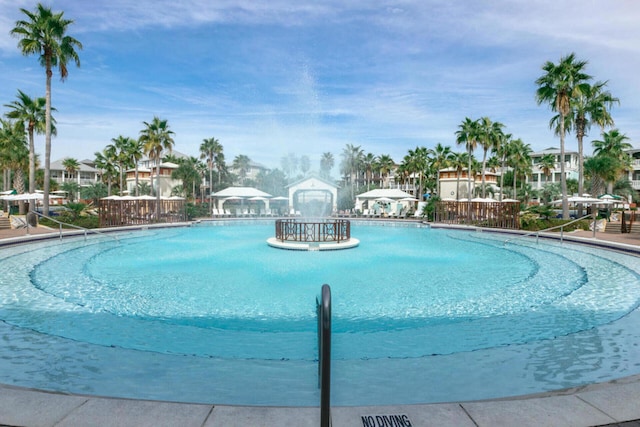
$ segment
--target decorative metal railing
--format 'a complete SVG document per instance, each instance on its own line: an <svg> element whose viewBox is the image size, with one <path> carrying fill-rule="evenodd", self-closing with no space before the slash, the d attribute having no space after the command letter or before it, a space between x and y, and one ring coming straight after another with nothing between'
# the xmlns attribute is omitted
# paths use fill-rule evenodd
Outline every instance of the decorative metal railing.
<svg viewBox="0 0 640 427"><path fill-rule="evenodd" d="M338 219L312 222L308 221L291 219L280 219L275 222L275 238L281 241L311 242L334 242L339 243L350 239L350 220Z"/></svg>

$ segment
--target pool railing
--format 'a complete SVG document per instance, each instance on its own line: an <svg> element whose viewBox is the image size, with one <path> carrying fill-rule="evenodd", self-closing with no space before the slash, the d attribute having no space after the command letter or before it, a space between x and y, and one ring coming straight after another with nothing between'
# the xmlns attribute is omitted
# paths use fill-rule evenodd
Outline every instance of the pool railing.
<svg viewBox="0 0 640 427"><path fill-rule="evenodd" d="M316 303L318 318L318 348L319 352L318 363L318 379L320 391L320 397L321 427L331 427L330 405L331 365L331 293L329 285L324 284L321 289L320 301L316 296Z"/></svg>
<svg viewBox="0 0 640 427"><path fill-rule="evenodd" d="M60 221L53 218L32 210L30 212L42 218L44 218L56 223L59 225L59 237L62 241L63 233L63 225L75 229L84 231L84 237L86 241L88 233L93 233L102 236L108 237L118 241L118 237L110 235L94 229L90 229ZM27 219L26 224L27 230L27 234L29 234L29 222Z"/></svg>
<svg viewBox="0 0 640 427"><path fill-rule="evenodd" d="M541 230L534 231L511 238L504 241L503 245L518 239L528 237L535 235L536 237L536 244L539 243L539 239L540 233L551 231L556 229L560 229L560 241L562 244L564 237L564 227L568 226L588 218L593 218L593 237L595 237L596 229L596 221L597 215L593 214L589 214L582 217L561 225L551 227Z"/></svg>

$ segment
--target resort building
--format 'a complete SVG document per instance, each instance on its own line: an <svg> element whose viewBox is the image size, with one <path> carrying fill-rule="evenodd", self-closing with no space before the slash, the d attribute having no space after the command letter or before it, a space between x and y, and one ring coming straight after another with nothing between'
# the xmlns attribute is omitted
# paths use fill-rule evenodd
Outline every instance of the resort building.
<svg viewBox="0 0 640 427"><path fill-rule="evenodd" d="M244 178L240 178L240 169L234 168L233 164L228 164L227 169L238 177L238 184L243 184L247 181L255 181L260 173L265 173L269 171L269 168L259 163L253 161L249 161L248 168L245 172Z"/></svg>
<svg viewBox="0 0 640 427"><path fill-rule="evenodd" d="M469 187L467 169L462 170L459 177L456 169L452 168L447 168L439 170L439 180L440 188L438 192L442 200L456 200L469 198ZM500 194L499 179L500 173L489 170L485 170L485 183L487 187L485 192L487 197L498 198ZM477 197L481 197L482 179L482 173L477 173L472 177L471 184L471 198Z"/></svg>
<svg viewBox="0 0 640 427"><path fill-rule="evenodd" d="M170 197L173 188L183 183L179 180L174 180L171 176L174 170L179 167L177 164L169 162L160 162L159 188L161 197ZM138 185L145 184L154 189L153 194L155 194L155 189L158 182L156 175L157 169L153 161L142 163L146 165L138 167ZM126 172L126 186L127 194L134 195L136 183L135 176L135 169L128 169ZM146 166L147 163L150 167Z"/></svg>
<svg viewBox="0 0 640 427"><path fill-rule="evenodd" d="M560 183L561 179L561 161L559 148L550 147L542 151L533 153L530 155L532 162L532 168L531 175L527 177L527 181L531 186L533 190L538 190L543 188L547 183ZM578 179L579 175L579 169L578 152L572 151L565 151L564 156L565 177L568 179ZM554 155L555 161L554 165L549 175L545 175L545 171L540 167L541 159L548 154Z"/></svg>
<svg viewBox="0 0 640 427"><path fill-rule="evenodd" d="M66 182L76 182L79 186L84 187L92 185L100 181L101 171L95 168L92 160L83 160L78 162L79 168L75 171L67 171L63 164L64 159L60 159L50 163L50 178L58 184L60 185Z"/></svg>
<svg viewBox="0 0 640 427"><path fill-rule="evenodd" d="M631 168L628 172L628 178L631 183L632 187L635 191L639 193L638 196L640 196L640 149L632 149L627 151L631 157Z"/></svg>

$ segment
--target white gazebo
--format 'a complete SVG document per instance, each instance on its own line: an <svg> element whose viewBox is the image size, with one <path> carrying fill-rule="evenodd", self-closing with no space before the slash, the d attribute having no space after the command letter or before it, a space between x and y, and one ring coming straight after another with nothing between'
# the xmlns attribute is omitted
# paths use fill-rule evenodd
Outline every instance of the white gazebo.
<svg viewBox="0 0 640 427"><path fill-rule="evenodd" d="M289 207L295 211L305 211L306 216L327 216L337 211L337 192L338 186L334 183L314 175L311 175L287 186L289 199Z"/></svg>
<svg viewBox="0 0 640 427"><path fill-rule="evenodd" d="M212 197L216 199L218 208L221 209L225 201L235 200L246 201L244 200L263 201L265 204L265 209L269 209L269 200L272 196L272 195L252 187L228 187L220 191L212 194Z"/></svg>
<svg viewBox="0 0 640 427"><path fill-rule="evenodd" d="M362 211L362 204L366 201L383 201L387 202L390 200L405 203L410 203L418 200L410 194L398 189L375 189L356 196L355 209Z"/></svg>

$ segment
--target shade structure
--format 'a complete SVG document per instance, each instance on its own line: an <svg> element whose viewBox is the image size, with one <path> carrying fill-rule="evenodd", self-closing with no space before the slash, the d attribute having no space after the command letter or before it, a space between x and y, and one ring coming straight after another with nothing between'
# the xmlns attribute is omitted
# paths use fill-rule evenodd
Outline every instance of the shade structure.
<svg viewBox="0 0 640 427"><path fill-rule="evenodd" d="M1 196L0 199L8 201L15 201L44 200L44 193L24 193L22 194L13 194ZM60 199L65 197L54 195L49 195L49 199Z"/></svg>
<svg viewBox="0 0 640 427"><path fill-rule="evenodd" d="M265 197L270 199L271 195L267 193L252 187L229 187L213 194L212 196L221 199L227 199L230 197L238 197L243 199L247 199L251 197Z"/></svg>
<svg viewBox="0 0 640 427"><path fill-rule="evenodd" d="M490 203L497 202L497 200L490 198L485 198L477 197L470 200L473 202Z"/></svg>
<svg viewBox="0 0 640 427"><path fill-rule="evenodd" d="M567 202L571 204L602 204L606 201L596 198L592 197L577 196L567 197ZM557 205L562 203L562 199L558 199L551 202L551 204Z"/></svg>
<svg viewBox="0 0 640 427"><path fill-rule="evenodd" d="M405 197L401 199L399 199L399 201L404 202L414 202L418 201L418 199L413 197Z"/></svg>

